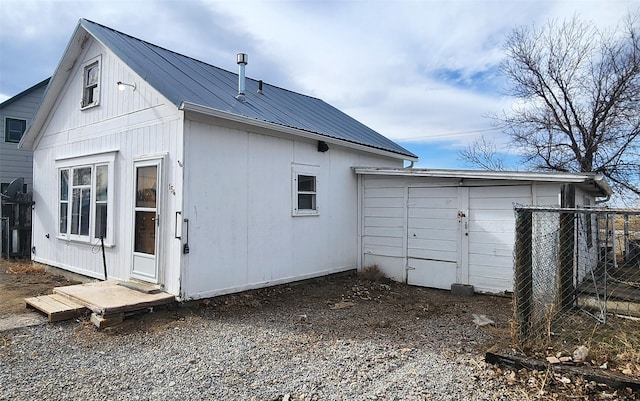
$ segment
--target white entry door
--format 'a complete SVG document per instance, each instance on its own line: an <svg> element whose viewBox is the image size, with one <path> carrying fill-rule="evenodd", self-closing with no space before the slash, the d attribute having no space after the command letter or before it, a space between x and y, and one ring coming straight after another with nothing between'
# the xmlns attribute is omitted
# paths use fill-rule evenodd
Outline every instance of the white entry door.
<svg viewBox="0 0 640 401"><path fill-rule="evenodd" d="M134 162L134 208L133 231L133 258L131 276L133 278L155 283L159 282L159 253L159 233L160 223L159 219L160 213L160 190L162 159L157 159Z"/></svg>
<svg viewBox="0 0 640 401"><path fill-rule="evenodd" d="M407 284L444 289L450 289L451 284L460 282L464 273L467 229L468 189L455 187L419 188L409 188L408 211L407 268Z"/></svg>

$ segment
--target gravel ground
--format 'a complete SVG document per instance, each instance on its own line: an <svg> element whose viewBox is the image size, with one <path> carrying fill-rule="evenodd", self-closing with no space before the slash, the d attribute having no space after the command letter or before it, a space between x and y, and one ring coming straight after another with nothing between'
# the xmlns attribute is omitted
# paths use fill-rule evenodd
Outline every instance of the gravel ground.
<svg viewBox="0 0 640 401"><path fill-rule="evenodd" d="M513 400L528 399L523 390L508 374L483 363L484 352L507 332L511 308L509 299L477 295L469 298L452 297L448 292L411 287L391 282L370 282L349 274L192 303L129 318L120 326L98 332L86 319L22 328L0 333L0 400L406 400ZM483 313L495 320L496 325L479 328L472 321L472 313Z"/></svg>

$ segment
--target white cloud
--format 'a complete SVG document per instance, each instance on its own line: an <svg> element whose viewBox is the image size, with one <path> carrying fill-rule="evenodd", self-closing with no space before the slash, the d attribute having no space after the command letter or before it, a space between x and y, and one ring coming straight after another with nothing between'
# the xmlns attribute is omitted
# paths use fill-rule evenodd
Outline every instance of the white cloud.
<svg viewBox="0 0 640 401"><path fill-rule="evenodd" d="M509 1L482 0L424 1L184 1L37 1L5 0L0 3L0 49L1 53L0 98L17 93L38 82L53 72L79 19L83 17L170 49L226 69L236 70L235 52L249 53L248 76L279 86L321 98L391 138L427 140L455 139L455 145L463 144L492 125L484 114L501 111L508 103L500 94L495 69L502 56L501 46L506 35L517 25L542 25L550 18L565 18L575 15L595 20L602 26L614 26L630 9L639 8L633 0L603 0ZM15 51L16 60L8 60Z"/></svg>

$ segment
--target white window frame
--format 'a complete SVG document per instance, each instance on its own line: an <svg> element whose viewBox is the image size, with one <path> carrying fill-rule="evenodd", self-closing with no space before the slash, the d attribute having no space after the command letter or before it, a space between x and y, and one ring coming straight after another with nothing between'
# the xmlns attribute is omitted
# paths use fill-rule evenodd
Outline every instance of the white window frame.
<svg viewBox="0 0 640 401"><path fill-rule="evenodd" d="M107 210L106 226L107 225L106 235L104 239L105 246L114 246L114 228L115 156L116 152L108 152L96 155L56 160L57 188L57 224L56 228L57 238L70 241L90 243L96 243L101 239L95 234L96 224L96 204L106 204ZM91 183L85 187L90 189L89 212L89 222L88 235L72 234L71 229L73 204L73 171L77 169L91 167ZM107 201L97 200L97 168L101 166L107 166ZM62 201L61 190L61 174L62 170L68 170L67 199ZM60 232L61 210L62 203L66 203L66 232Z"/></svg>
<svg viewBox="0 0 640 401"><path fill-rule="evenodd" d="M319 175L319 166L314 165L292 164L292 179L291 177L292 185L292 216L316 216L320 214L319 201L320 184ZM308 190L300 190L298 184L299 180L299 176L310 176L315 178L315 190L310 191ZM314 196L315 205L315 209L299 209L299 195L310 195Z"/></svg>
<svg viewBox="0 0 640 401"><path fill-rule="evenodd" d="M101 56L97 56L84 63L82 69L82 86L81 109L82 110L88 109L96 106L100 104L100 95L102 72ZM98 76L93 80L89 82L88 72L93 68L95 68ZM87 96L91 90L92 96L92 101L88 102Z"/></svg>

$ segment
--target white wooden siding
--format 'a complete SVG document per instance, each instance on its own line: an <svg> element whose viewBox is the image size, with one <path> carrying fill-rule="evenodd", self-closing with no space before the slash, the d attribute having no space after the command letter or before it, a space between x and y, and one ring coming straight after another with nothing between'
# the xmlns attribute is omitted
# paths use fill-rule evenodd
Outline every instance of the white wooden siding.
<svg viewBox="0 0 640 401"><path fill-rule="evenodd" d="M407 283L415 285L420 285L443 289L449 289L451 284L455 282L459 265L460 239L461 232L458 216L458 204L459 188L450 186L449 187L409 188L408 210L407 221L408 228L407 247Z"/></svg>
<svg viewBox="0 0 640 401"><path fill-rule="evenodd" d="M245 131L225 126L221 121L200 121L188 120L185 130L185 206L184 217L189 219L189 237L190 253L184 256L184 282L182 297L186 299L197 299L356 268L358 256L357 228L358 224L357 178L351 167L361 165L375 165L398 166L401 161L355 152L333 144L326 153L317 152L317 142L295 140L284 136L277 137ZM317 203L320 213L316 216L292 216L292 164L303 164L317 169Z"/></svg>
<svg viewBox="0 0 640 401"><path fill-rule="evenodd" d="M362 267L377 265L388 276L399 281L406 281L406 236L407 232L406 219L407 186L405 182L393 178L365 177L363 181L363 203L362 214L363 218L362 225L362 248L363 252Z"/></svg>
<svg viewBox="0 0 640 401"><path fill-rule="evenodd" d="M141 81L136 81L136 91L118 91L116 81L134 81L133 73L109 52L93 41L82 60L102 54L100 106L80 111L82 64L78 63L64 92L57 99L53 114L48 117L36 144L34 170L34 199L36 203L33 225L34 260L96 278L103 278L103 265L101 253L96 245L59 239L56 235L58 227L58 183L56 159L84 156L110 151L116 151L114 167L115 187L108 190L114 192L113 218L114 242L105 249L108 278L127 280L130 276L132 248L133 158L150 154L166 154L165 172L166 186L157 192L165 201L160 221L162 233L160 266L162 283L168 292L179 293L180 257L180 241L173 238L175 212L181 210L182 198L182 171L178 162L182 162L181 114L160 95Z"/></svg>
<svg viewBox="0 0 640 401"><path fill-rule="evenodd" d="M469 234L468 283L473 285L477 291L490 292L511 291L513 287L513 255L515 235L515 218L513 208L513 204L532 204L531 185L510 185L508 186L496 186L474 187L470 188L469 197Z"/></svg>

